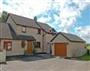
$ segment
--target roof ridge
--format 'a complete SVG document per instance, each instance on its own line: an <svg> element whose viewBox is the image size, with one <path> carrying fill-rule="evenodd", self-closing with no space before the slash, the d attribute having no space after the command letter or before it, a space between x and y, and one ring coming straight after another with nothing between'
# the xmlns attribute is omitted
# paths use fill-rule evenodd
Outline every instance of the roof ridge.
<svg viewBox="0 0 90 71"><path fill-rule="evenodd" d="M60 32L56 34L55 37L54 37L49 41L51 42L60 34L64 37L71 42L85 42L85 41L76 35L67 33ZM75 36L81 39L83 41L78 41L74 40L76 41L69 39L71 38L69 38L64 34L68 34L74 36Z"/></svg>

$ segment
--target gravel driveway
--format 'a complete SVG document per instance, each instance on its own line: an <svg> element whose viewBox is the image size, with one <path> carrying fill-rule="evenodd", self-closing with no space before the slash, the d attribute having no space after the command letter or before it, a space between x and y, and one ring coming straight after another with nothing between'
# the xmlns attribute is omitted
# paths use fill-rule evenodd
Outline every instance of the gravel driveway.
<svg viewBox="0 0 90 71"><path fill-rule="evenodd" d="M40 60L32 61L22 61L20 60L8 61L6 65L1 64L3 65L0 65L2 67L0 71L90 71L90 62L88 61L83 61L71 60L60 58L51 58L49 59Z"/></svg>

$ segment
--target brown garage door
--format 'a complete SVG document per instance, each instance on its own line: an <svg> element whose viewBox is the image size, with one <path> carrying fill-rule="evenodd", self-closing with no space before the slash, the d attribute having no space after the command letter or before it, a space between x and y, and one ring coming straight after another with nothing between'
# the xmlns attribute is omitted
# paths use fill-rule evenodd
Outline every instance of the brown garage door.
<svg viewBox="0 0 90 71"><path fill-rule="evenodd" d="M66 56L67 52L66 47L66 43L55 43L55 48L54 46L55 50L55 56Z"/></svg>

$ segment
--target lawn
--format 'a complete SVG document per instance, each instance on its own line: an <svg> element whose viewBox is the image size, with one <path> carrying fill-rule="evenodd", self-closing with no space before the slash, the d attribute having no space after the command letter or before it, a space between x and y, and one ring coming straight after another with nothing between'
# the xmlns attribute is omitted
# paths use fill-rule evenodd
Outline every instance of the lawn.
<svg viewBox="0 0 90 71"><path fill-rule="evenodd" d="M90 55L84 54L86 55L84 55L80 57L77 58L80 60L90 61Z"/></svg>
<svg viewBox="0 0 90 71"><path fill-rule="evenodd" d="M89 51L89 55L87 54L84 55L77 58L80 60L90 61L90 43L89 45L88 43L86 47Z"/></svg>
<svg viewBox="0 0 90 71"><path fill-rule="evenodd" d="M90 61L90 53L89 53L89 55L88 54L86 54L77 58L81 60ZM87 49L90 50L90 44L87 44L87 46L86 46ZM90 51L89 51L90 52Z"/></svg>
<svg viewBox="0 0 90 71"><path fill-rule="evenodd" d="M88 45L87 48L88 49L90 50L90 45Z"/></svg>

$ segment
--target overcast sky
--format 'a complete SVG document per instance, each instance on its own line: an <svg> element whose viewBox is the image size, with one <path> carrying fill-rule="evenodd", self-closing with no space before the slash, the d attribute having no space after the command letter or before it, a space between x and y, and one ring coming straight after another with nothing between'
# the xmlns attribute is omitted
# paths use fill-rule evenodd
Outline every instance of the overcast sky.
<svg viewBox="0 0 90 71"><path fill-rule="evenodd" d="M4 1L0 0L1 1L0 4L0 10L4 10L8 12L23 16L30 18L34 18L32 17L36 16L38 17L38 21L44 22L48 24L52 27L56 29L59 33L59 31L68 33L72 33L78 35L84 39L88 42L90 42L90 0L2 0Z"/></svg>

